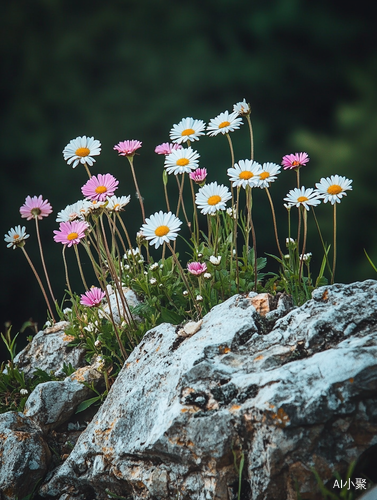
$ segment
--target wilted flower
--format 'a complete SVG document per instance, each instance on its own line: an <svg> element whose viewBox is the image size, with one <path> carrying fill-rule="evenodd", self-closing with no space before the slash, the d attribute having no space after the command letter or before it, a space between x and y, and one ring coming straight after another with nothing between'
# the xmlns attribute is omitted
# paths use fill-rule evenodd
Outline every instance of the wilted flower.
<svg viewBox="0 0 377 500"><path fill-rule="evenodd" d="M249 115L251 111L250 106L246 101L244 97L243 101L236 103L233 107L233 112L236 113L241 116L245 116Z"/></svg>

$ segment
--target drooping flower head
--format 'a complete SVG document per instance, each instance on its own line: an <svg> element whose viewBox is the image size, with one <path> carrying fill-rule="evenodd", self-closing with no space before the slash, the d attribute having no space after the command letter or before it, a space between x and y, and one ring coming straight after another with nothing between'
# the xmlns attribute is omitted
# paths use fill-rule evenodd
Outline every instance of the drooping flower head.
<svg viewBox="0 0 377 500"><path fill-rule="evenodd" d="M100 154L101 150L101 143L93 137L82 136L72 140L70 142L63 150L63 156L69 165L73 163L72 167L74 168L80 163L90 165L91 167L96 160L92 157Z"/></svg>
<svg viewBox="0 0 377 500"><path fill-rule="evenodd" d="M215 118L211 119L207 127L207 134L211 136L215 136L219 134L219 133L226 134L235 130L239 128L242 123L242 118L238 118L238 112L228 113L230 112L226 111L221 113Z"/></svg>
<svg viewBox="0 0 377 500"><path fill-rule="evenodd" d="M222 185L218 185L216 181L211 183L206 185L199 189L198 193L196 193L196 197L195 202L202 214L214 214L218 210L226 210L226 202L231 198L231 194L226 186Z"/></svg>
<svg viewBox="0 0 377 500"><path fill-rule="evenodd" d="M259 174L258 179L258 187L263 188L268 188L270 184L276 180L277 176L280 172L281 168L279 165L272 163L268 162L263 164L262 170Z"/></svg>
<svg viewBox="0 0 377 500"><path fill-rule="evenodd" d="M245 116L249 115L251 111L250 106L246 101L244 97L243 101L236 103L233 107L233 112L238 114L240 116Z"/></svg>
<svg viewBox="0 0 377 500"><path fill-rule="evenodd" d="M319 183L316 183L317 193L320 198L323 198L324 203L330 202L331 204L340 203L342 197L347 195L346 190L353 190L351 185L353 181L343 176L335 175L330 176L332 177L321 178Z"/></svg>
<svg viewBox="0 0 377 500"><path fill-rule="evenodd" d="M118 186L119 182L110 174L98 174L98 176L92 176L81 189L83 195L92 200L101 201L105 201L108 197L113 195Z"/></svg>
<svg viewBox="0 0 377 500"><path fill-rule="evenodd" d="M155 245L156 249L165 242L167 243L171 240L175 240L178 232L182 223L179 219L170 212L166 213L160 211L152 215L146 219L146 223L142 225L141 229L144 234L146 239L149 240L151 245Z"/></svg>
<svg viewBox="0 0 377 500"><path fill-rule="evenodd" d="M70 221L66 222L61 222L59 226L59 230L54 230L54 242L61 243L70 247L79 243L81 239L85 237L85 232L89 226L85 221Z"/></svg>
<svg viewBox="0 0 377 500"><path fill-rule="evenodd" d="M126 196L118 197L114 195L114 196L109 197L108 200L107 210L111 212L118 212L122 210L130 201L131 196Z"/></svg>
<svg viewBox="0 0 377 500"><path fill-rule="evenodd" d="M79 200L73 204L67 205L65 209L61 210L57 215L56 222L64 222L76 220L83 220L88 210L92 203L88 200Z"/></svg>
<svg viewBox="0 0 377 500"><path fill-rule="evenodd" d="M80 303L83 305L90 307L95 307L99 306L106 294L99 288L97 287L93 287L84 294L81 295Z"/></svg>
<svg viewBox="0 0 377 500"><path fill-rule="evenodd" d="M13 249L23 246L25 243L24 239L25 240L31 235L27 234L26 233L26 227L22 227L19 225L14 228L11 228L8 232L8 234L4 235L4 240L8 243L7 246L8 248L13 247Z"/></svg>
<svg viewBox="0 0 377 500"><path fill-rule="evenodd" d="M21 218L26 218L29 220L36 218L41 221L43 217L47 217L52 211L52 208L48 200L43 200L42 195L38 196L40 197L35 196L31 197L27 195L24 205L20 207Z"/></svg>
<svg viewBox="0 0 377 500"><path fill-rule="evenodd" d="M196 262L192 262L192 263L187 264L187 268L190 273L194 275L200 275L206 272L207 271L207 267L205 263Z"/></svg>
<svg viewBox="0 0 377 500"><path fill-rule="evenodd" d="M168 155L169 154L173 151L180 149L182 149L182 147L180 144L164 143L163 143L155 147L155 153L160 154Z"/></svg>
<svg viewBox="0 0 377 500"><path fill-rule="evenodd" d="M227 170L227 173L233 186L236 187L242 186L244 189L248 186L253 187L257 186L259 180L259 176L262 170L261 165L255 161L246 159L247 160L239 160L239 162L234 164L234 167Z"/></svg>
<svg viewBox="0 0 377 500"><path fill-rule="evenodd" d="M173 151L165 157L165 163L164 167L166 168L168 174L172 174L176 175L190 172L198 167L198 159L200 155L194 150L190 147Z"/></svg>
<svg viewBox="0 0 377 500"><path fill-rule="evenodd" d="M290 154L284 156L282 160L282 165L284 168L284 170L289 169L297 169L301 167L306 165L309 162L310 158L309 158L307 153L303 152L300 153Z"/></svg>
<svg viewBox="0 0 377 500"><path fill-rule="evenodd" d="M180 144L184 142L191 141L199 140L199 136L204 135L205 125L204 121L200 120L196 120L191 117L187 117L182 119L178 124L174 124L170 132L170 137L173 142Z"/></svg>
<svg viewBox="0 0 377 500"><path fill-rule="evenodd" d="M190 173L189 176L193 181L201 186L203 186L205 182L207 175L207 170L204 168L197 168L197 169Z"/></svg>
<svg viewBox="0 0 377 500"><path fill-rule="evenodd" d="M137 140L125 140L127 141L120 142L116 145L115 145L113 149L117 151L118 151L119 155L123 156L130 157L134 156L137 149L138 149L142 146L142 142L141 142Z"/></svg>
<svg viewBox="0 0 377 500"><path fill-rule="evenodd" d="M321 203L317 193L313 188L309 188L301 187L300 189L296 188L290 191L284 199L284 201L287 201L290 206L295 206L299 208L301 205L305 207L306 210L310 210L310 206L315 206Z"/></svg>

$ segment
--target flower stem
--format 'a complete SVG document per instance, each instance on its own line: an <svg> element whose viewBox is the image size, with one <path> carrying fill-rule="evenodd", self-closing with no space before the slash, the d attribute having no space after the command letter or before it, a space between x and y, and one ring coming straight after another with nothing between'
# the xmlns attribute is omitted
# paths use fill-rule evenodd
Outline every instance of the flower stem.
<svg viewBox="0 0 377 500"><path fill-rule="evenodd" d="M86 170L90 180L91 177L91 174L88 167L86 163L83 164Z"/></svg>
<svg viewBox="0 0 377 500"><path fill-rule="evenodd" d="M250 134L251 152L250 159L253 160L254 158L254 146L253 135L253 131L250 116L248 113L246 116L249 128Z"/></svg>
<svg viewBox="0 0 377 500"><path fill-rule="evenodd" d="M195 195L193 181L190 177L190 184L192 196L193 204L194 215L195 223L196 238L196 242L197 248L199 245L199 225L197 209L195 201Z"/></svg>
<svg viewBox="0 0 377 500"><path fill-rule="evenodd" d="M188 219L185 208L183 197L183 192L184 180L185 178L183 173L182 175L182 179L180 183L177 176L176 176L179 192L179 200L177 208L177 212L176 216L178 216L179 209L180 203L182 204L182 208L187 225L188 226L191 233L192 235L191 224L188 220Z"/></svg>
<svg viewBox="0 0 377 500"><path fill-rule="evenodd" d="M39 247L42 264L46 279L50 294L52 298L54 304L57 302L54 296L50 282L47 271L44 258L41 241L40 238L39 228L38 219L39 218L35 217L36 227L37 238Z"/></svg>
<svg viewBox="0 0 377 500"><path fill-rule="evenodd" d="M267 188L265 188L270 204L272 213L273 221L275 236L276 241L279 253L282 260L283 260L283 254L280 247L278 235L277 228L275 213L274 207L271 195L270 196L269 189Z"/></svg>
<svg viewBox="0 0 377 500"><path fill-rule="evenodd" d="M325 243L324 243L321 231L319 225L318 221L315 214L314 207L312 207L311 210L313 214L318 232L320 237L321 243L323 248L326 261L328 269L332 278L332 272L328 257L328 251L326 251Z"/></svg>
<svg viewBox="0 0 377 500"><path fill-rule="evenodd" d="M336 221L336 203L334 203L333 206L333 255L333 264L332 273L331 284L335 283L334 282L335 277L336 259L337 248L336 247L336 228L337 230Z"/></svg>
<svg viewBox="0 0 377 500"><path fill-rule="evenodd" d="M54 323L56 322L49 302L44 288L42 283L36 270L33 264L24 247L21 247L22 250L34 274L37 280L40 287L50 313Z"/></svg>
<svg viewBox="0 0 377 500"><path fill-rule="evenodd" d="M62 253L64 266L65 270L66 283L68 287L70 293L73 298L73 293L70 285L68 273L68 269L65 256L66 244L65 246L64 244Z"/></svg>
<svg viewBox="0 0 377 500"><path fill-rule="evenodd" d="M129 161L133 177L134 182L138 197L142 213L143 223L145 223L145 213L143 201L142 196L141 196L137 181L133 165L133 157L131 156L127 156L127 157Z"/></svg>
<svg viewBox="0 0 377 500"><path fill-rule="evenodd" d="M304 256L306 247L307 231L307 212L304 208L303 211L303 222L304 230L303 241L303 245L301 255L299 253L299 263L300 261L299 270L299 282L301 281L304 258Z"/></svg>
<svg viewBox="0 0 377 500"><path fill-rule="evenodd" d="M76 257L78 264L79 269L81 278L84 286L85 287L85 291L89 289L84 277L84 276L80 260L77 245L74 245L74 248Z"/></svg>

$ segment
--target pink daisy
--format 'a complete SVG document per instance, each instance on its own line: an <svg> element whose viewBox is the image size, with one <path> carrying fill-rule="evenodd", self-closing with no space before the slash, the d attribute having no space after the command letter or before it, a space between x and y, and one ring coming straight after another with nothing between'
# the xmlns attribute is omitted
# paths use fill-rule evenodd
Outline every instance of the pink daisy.
<svg viewBox="0 0 377 500"><path fill-rule="evenodd" d="M115 145L113 149L117 151L118 151L119 155L126 156L134 156L135 153L137 149L138 149L142 146L142 142L141 142L137 140L125 140L127 141L120 142L116 145Z"/></svg>
<svg viewBox="0 0 377 500"><path fill-rule="evenodd" d="M187 265L187 268L190 273L194 275L200 275L206 272L207 271L207 267L205 263L196 262L192 262Z"/></svg>
<svg viewBox="0 0 377 500"><path fill-rule="evenodd" d="M108 196L112 196L117 188L119 183L112 174L98 174L98 176L92 176L81 189L83 195L90 199L92 201L105 201Z"/></svg>
<svg viewBox="0 0 377 500"><path fill-rule="evenodd" d="M191 179L202 187L205 181L207 174L207 170L204 168L199 168L194 171L190 173L189 174L190 179Z"/></svg>
<svg viewBox="0 0 377 500"><path fill-rule="evenodd" d="M24 205L20 209L21 217L30 220L34 218L38 218L38 220L42 220L43 217L47 217L52 211L52 208L48 200L43 200L42 195L38 196L40 197L35 196L31 197L27 195Z"/></svg>
<svg viewBox="0 0 377 500"><path fill-rule="evenodd" d="M303 152L299 153L285 155L282 159L282 166L286 169L296 169L306 165L309 161L309 158L307 153Z"/></svg>
<svg viewBox="0 0 377 500"><path fill-rule="evenodd" d="M52 231L55 233L54 240L55 242L59 242L69 247L75 244L80 243L80 240L85 237L85 232L89 226L85 221L69 221L60 223L59 230Z"/></svg>
<svg viewBox="0 0 377 500"><path fill-rule="evenodd" d="M155 147L155 153L160 154L168 155L169 154L173 151L175 150L182 149L182 147L180 144L164 143L163 143Z"/></svg>
<svg viewBox="0 0 377 500"><path fill-rule="evenodd" d="M96 287L93 287L84 294L81 295L81 299L80 302L81 304L89 307L98 306L99 306L102 300L105 296L105 292L103 292L100 288Z"/></svg>

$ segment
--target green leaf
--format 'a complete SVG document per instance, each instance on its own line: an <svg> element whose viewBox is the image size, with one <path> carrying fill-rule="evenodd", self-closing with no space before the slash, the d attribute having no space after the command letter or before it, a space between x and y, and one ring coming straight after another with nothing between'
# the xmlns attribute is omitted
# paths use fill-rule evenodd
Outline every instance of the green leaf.
<svg viewBox="0 0 377 500"><path fill-rule="evenodd" d="M376 267L370 258L365 249L364 247L364 252L370 264L374 270L375 271L377 272L377 268Z"/></svg>
<svg viewBox="0 0 377 500"><path fill-rule="evenodd" d="M98 396L94 397L84 401L78 405L78 406L75 413L79 413L85 410L91 406L93 404L101 399L101 396Z"/></svg>
<svg viewBox="0 0 377 500"><path fill-rule="evenodd" d="M180 324L183 320L184 318L175 312L167 309L168 308L162 307L161 310L161 321L163 322L170 323L176 325Z"/></svg>

